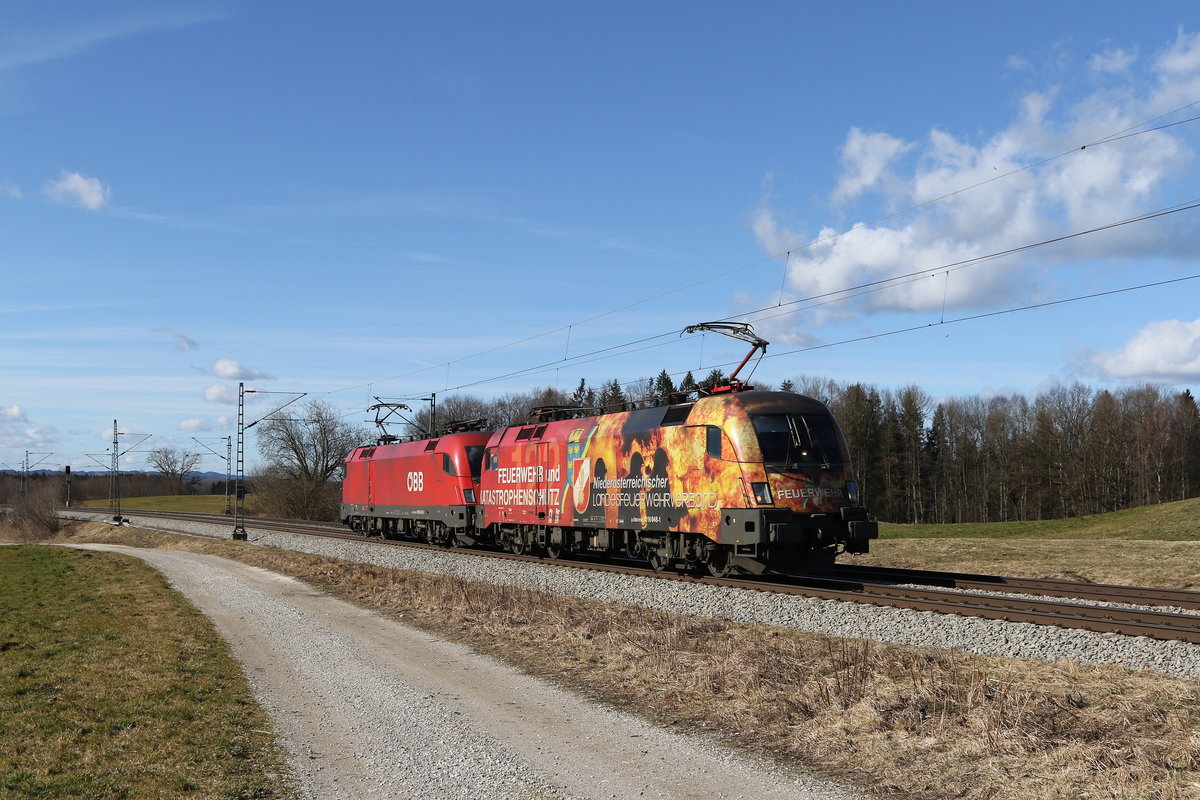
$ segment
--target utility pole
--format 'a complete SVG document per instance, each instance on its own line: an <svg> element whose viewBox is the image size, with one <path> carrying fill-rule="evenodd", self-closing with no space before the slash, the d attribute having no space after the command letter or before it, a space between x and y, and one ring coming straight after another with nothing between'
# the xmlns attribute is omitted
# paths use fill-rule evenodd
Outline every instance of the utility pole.
<svg viewBox="0 0 1200 800"><path fill-rule="evenodd" d="M113 514L113 522L119 526L123 521L120 510L118 474L119 466L119 433L116 419L113 421L113 438L111 450L111 460L109 490L109 507Z"/></svg>
<svg viewBox="0 0 1200 800"><path fill-rule="evenodd" d="M243 484L244 474L244 402L245 390L243 382L239 382L239 395L237 421L237 480L235 486L235 496L236 508L235 523L232 535L232 540L245 541L247 537L244 525L244 488Z"/></svg>
<svg viewBox="0 0 1200 800"><path fill-rule="evenodd" d="M22 474L21 495L23 498L27 493L28 489L29 471L43 462L54 453L37 453L29 451L25 451ZM43 457L31 465L28 458L32 455L39 455Z"/></svg>
<svg viewBox="0 0 1200 800"><path fill-rule="evenodd" d="M231 515L231 499L230 490L232 463L232 436L216 437L226 442L227 446L227 454L222 456L198 438L192 437L194 441L200 444L212 453L225 461L227 468L227 476L225 484L225 505L224 514Z"/></svg>
<svg viewBox="0 0 1200 800"><path fill-rule="evenodd" d="M151 438L152 434L135 434L118 431L117 420L113 421L113 438L111 456L109 506L113 514L112 520L114 524L120 525L125 521L121 514L119 484L119 458ZM139 440L124 451L120 450L119 437L123 435L128 436L143 436Z"/></svg>
<svg viewBox="0 0 1200 800"><path fill-rule="evenodd" d="M237 476L235 486L235 500L236 504L235 523L232 535L232 539L244 542L247 538L244 522L244 498L245 494L244 477L244 439L245 431L266 420L285 407L307 395L307 393L285 392L272 392L245 388L243 382L239 382L238 422L237 427ZM277 394L292 394L296 396L248 425L244 424L244 396L248 393Z"/></svg>

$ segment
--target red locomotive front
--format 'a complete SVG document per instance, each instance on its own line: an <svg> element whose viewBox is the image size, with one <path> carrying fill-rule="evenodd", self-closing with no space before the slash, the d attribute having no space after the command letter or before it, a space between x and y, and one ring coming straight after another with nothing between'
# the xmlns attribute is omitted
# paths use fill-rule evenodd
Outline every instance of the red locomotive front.
<svg viewBox="0 0 1200 800"><path fill-rule="evenodd" d="M479 489L478 484L483 451L490 434L485 432L447 434L438 438L358 448L347 456L341 511L342 522L354 529L386 536L401 535L414 536L435 543L473 542L470 529Z"/></svg>

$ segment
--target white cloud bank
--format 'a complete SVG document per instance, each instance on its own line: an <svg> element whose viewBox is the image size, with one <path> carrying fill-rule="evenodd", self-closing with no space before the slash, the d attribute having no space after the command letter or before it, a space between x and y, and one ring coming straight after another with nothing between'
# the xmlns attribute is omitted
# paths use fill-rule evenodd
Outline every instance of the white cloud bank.
<svg viewBox="0 0 1200 800"><path fill-rule="evenodd" d="M1190 322L1175 320L1158 321L1148 324L1120 349L1109 353L1087 354L1085 370L1104 378L1128 380L1132 379L1171 383L1189 383L1200 382L1200 318Z"/></svg>
<svg viewBox="0 0 1200 800"><path fill-rule="evenodd" d="M218 359L211 369L211 373L218 378L229 380L274 380L274 376L252 367L241 365L238 361L230 359Z"/></svg>
<svg viewBox="0 0 1200 800"><path fill-rule="evenodd" d="M0 448L19 450L46 450L57 441L58 429L52 426L37 427L31 425L26 413L17 404L6 407L0 407Z"/></svg>
<svg viewBox="0 0 1200 800"><path fill-rule="evenodd" d="M239 392L237 388L221 384L206 387L204 391L204 399L210 403L232 405L237 405L239 398Z"/></svg>
<svg viewBox="0 0 1200 800"><path fill-rule="evenodd" d="M96 178L86 177L77 172L69 172L64 169L59 180L48 182L44 188L44 194L53 201L65 205L78 205L93 211L103 211L111 196L111 191Z"/></svg>
<svg viewBox="0 0 1200 800"><path fill-rule="evenodd" d="M191 418L182 421L178 424L177 429L182 431L193 432L205 432L229 430L234 424L229 417L224 416L220 416L213 419ZM236 403L236 394L234 400Z"/></svg>
<svg viewBox="0 0 1200 800"><path fill-rule="evenodd" d="M806 232L788 227L768 196L753 215L753 229L763 250L773 255L790 251L784 301L843 291L850 287L928 269L924 277L886 287L804 316L806 327L836 317L884 311L921 312L995 308L1002 304L1040 298L1056 284L1054 270L1064 265L1129 263L1143 257L1178 256L1196 242L1169 221L1132 225L946 273L946 265L1119 221L1179 200L1168 188L1181 184L1185 199L1195 194L1187 185L1194 156L1186 141L1191 125L1078 148L1200 99L1200 34L1179 33L1178 38L1139 69L1135 51L1110 48L1094 58L1091 68L1098 89L1068 104L1057 89L1028 93L1008 126L979 142L936 128L920 141L908 142L887 133L851 129L841 149L841 174L827 199L839 212L871 219L929 203L920 209L872 223L859 223L850 234L837 235L850 224ZM1052 155L1070 153L1028 170L1023 167Z"/></svg>

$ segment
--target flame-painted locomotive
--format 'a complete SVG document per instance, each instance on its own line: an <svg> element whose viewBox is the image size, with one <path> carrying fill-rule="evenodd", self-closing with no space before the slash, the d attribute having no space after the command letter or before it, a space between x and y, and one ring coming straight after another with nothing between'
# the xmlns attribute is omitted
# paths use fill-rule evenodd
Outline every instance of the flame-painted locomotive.
<svg viewBox="0 0 1200 800"><path fill-rule="evenodd" d="M447 545L482 544L556 557L575 552L622 554L647 560L657 571L673 565L704 568L712 574L815 571L829 568L838 552L866 553L878 529L862 507L845 440L828 407L816 400L789 392L754 391L733 380L694 400L677 395L662 405L602 414L571 408L538 409L529 424L488 431L464 431L402 443L360 448L347 457L341 520L356 530L388 536L410 536Z"/></svg>

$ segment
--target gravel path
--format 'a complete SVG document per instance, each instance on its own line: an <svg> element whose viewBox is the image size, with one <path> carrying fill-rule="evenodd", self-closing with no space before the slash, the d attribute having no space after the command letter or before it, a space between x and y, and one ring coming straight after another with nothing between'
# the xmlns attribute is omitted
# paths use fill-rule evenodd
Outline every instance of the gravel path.
<svg viewBox="0 0 1200 800"><path fill-rule="evenodd" d="M859 793L746 758L692 737L657 728L630 716L602 708L467 649L339 601L293 579L217 557L176 551L147 550L111 545L79 545L138 556L157 568L213 621L244 665L256 696L273 717L307 797L322 800L364 798L579 799L625 798L809 800L862 800Z"/></svg>
<svg viewBox="0 0 1200 800"><path fill-rule="evenodd" d="M525 564L471 556L461 551L435 551L264 531L251 528L248 532L252 543L394 568L417 570L598 600L746 622L759 622L841 637L936 648L953 648L976 654L1048 661L1070 660L1090 664L1106 664L1200 679L1200 645L978 618L879 607L855 603L811 599L697 584L607 574L547 564ZM134 518L133 525L229 539L231 526Z"/></svg>

